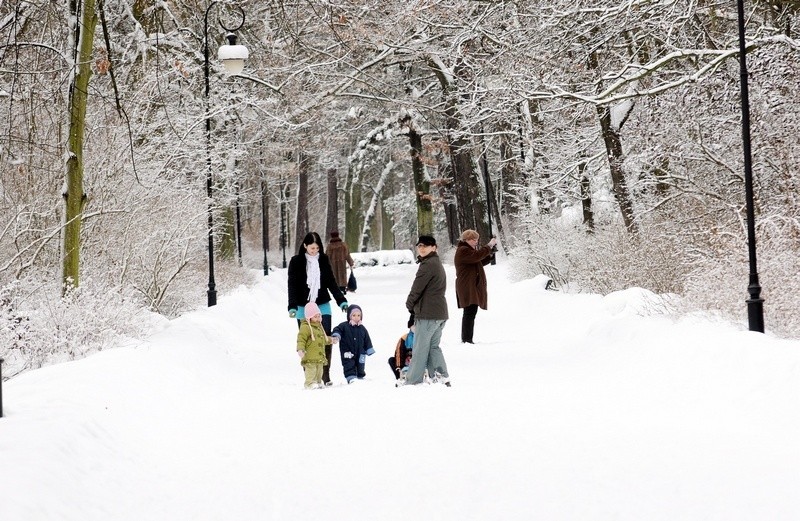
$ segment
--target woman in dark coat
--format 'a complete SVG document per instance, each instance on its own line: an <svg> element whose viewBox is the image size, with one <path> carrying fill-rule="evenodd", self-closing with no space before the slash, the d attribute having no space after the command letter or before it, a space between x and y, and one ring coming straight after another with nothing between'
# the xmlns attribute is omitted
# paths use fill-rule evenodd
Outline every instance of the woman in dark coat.
<svg viewBox="0 0 800 521"><path fill-rule="evenodd" d="M305 236L297 255L292 257L289 264L287 281L288 289L288 308L290 317L296 318L299 326L304 318L303 314L304 306L309 302L315 302L319 307L322 314L322 324L326 335L330 336L332 323L330 302L332 294L337 304L342 310L346 311L348 304L338 286L334 277L328 257L323 253L322 241L317 233L309 233ZM332 345L325 345L325 353L327 361L323 368L323 381L325 385L331 385L329 372L332 352Z"/></svg>
<svg viewBox="0 0 800 521"><path fill-rule="evenodd" d="M462 343L473 344L474 321L479 307L485 310L487 309L487 282L483 266L490 263L496 241L493 237L484 247L478 247L479 235L475 230L465 230L461 235L454 258L456 274L456 294L458 307L463 309L461 337Z"/></svg>

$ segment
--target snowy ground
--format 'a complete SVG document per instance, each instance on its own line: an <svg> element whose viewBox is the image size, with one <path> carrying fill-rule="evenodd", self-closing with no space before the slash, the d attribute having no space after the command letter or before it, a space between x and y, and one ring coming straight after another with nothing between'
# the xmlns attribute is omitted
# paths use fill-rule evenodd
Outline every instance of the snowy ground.
<svg viewBox="0 0 800 521"><path fill-rule="evenodd" d="M477 314L475 347L459 344L460 313L455 307L453 267L448 266L451 313L443 344L454 387L436 385L396 388L387 361L408 320L403 304L417 265L357 267L359 290L349 301L360 305L378 352L367 361L367 380L346 386L338 359L332 367L336 387L305 392L294 346L296 326L286 313L285 270L273 272L255 287L220 297L219 305L170 321L146 339L80 360L26 373L3 384L4 418L0 418L0 521L400 520L725 520L800 520L800 341L777 340L698 317L676 320L662 316L641 316L647 293L634 289L604 297L544 291L535 281L509 282L503 262L488 269L491 310ZM335 310L334 324L344 316Z"/></svg>

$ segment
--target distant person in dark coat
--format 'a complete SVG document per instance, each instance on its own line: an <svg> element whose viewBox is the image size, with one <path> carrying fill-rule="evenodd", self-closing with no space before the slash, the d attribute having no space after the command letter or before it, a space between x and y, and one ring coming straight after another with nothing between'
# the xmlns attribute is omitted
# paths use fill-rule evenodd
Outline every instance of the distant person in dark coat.
<svg viewBox="0 0 800 521"><path fill-rule="evenodd" d="M333 272L339 288L343 294L347 293L348 276L347 271L347 265L349 265L352 272L354 266L354 262L350 254L348 246L340 237L338 231L334 230L330 234L331 237L327 247L327 255L330 261Z"/></svg>
<svg viewBox="0 0 800 521"><path fill-rule="evenodd" d="M366 376L365 369L366 357L375 353L368 331L362 322L363 316L363 310L357 305L353 304L347 308L347 320L341 323L334 328L331 335L334 339L334 343L338 342L341 356L341 361L345 378L348 384L357 379L362 379Z"/></svg>
<svg viewBox="0 0 800 521"><path fill-rule="evenodd" d="M426 370L430 378L438 378L450 387L449 375L443 353L439 345L443 329L449 316L445 294L446 286L446 274L439 257L435 238L429 235L421 235L416 245L418 254L417 259L419 266L406 302L406 308L413 317L416 330L411 365L404 383L408 385L415 385L423 382ZM398 384L403 383L402 379Z"/></svg>
<svg viewBox="0 0 800 521"><path fill-rule="evenodd" d="M309 233L305 236L298 253L291 258L288 268L287 282L288 288L288 305L289 317L298 319L298 327L302 324L304 317L304 306L311 301L318 305L322 315L322 324L326 335L330 337L332 324L330 300L331 294L343 312L347 310L348 304L344 296L336 283L328 258L322 251L323 247L319 235L315 233ZM331 344L326 344L325 351L327 363L323 369L322 379L325 385L331 385L329 372L332 350Z"/></svg>
<svg viewBox="0 0 800 521"><path fill-rule="evenodd" d="M455 287L458 307L463 309L461 336L462 343L473 344L474 323L478 308L487 309L487 281L483 266L490 262L496 242L494 238L490 239L485 246L479 247L479 234L474 230L469 229L462 232L454 258L456 277Z"/></svg>

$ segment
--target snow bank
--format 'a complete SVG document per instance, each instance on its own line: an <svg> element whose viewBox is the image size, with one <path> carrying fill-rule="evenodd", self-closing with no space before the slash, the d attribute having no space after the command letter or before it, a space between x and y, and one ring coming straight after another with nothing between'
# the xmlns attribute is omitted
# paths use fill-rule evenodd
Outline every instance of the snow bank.
<svg viewBox="0 0 800 521"><path fill-rule="evenodd" d="M382 250L371 252L360 252L351 254L356 266L385 266L399 264L411 264L415 262L414 254L409 250Z"/></svg>

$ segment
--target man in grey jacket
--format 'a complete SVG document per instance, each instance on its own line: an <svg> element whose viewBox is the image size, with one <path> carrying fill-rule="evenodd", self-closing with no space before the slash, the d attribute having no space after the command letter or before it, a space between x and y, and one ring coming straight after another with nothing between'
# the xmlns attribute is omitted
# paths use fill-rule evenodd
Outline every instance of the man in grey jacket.
<svg viewBox="0 0 800 521"><path fill-rule="evenodd" d="M439 345L444 325L449 317L445 295L446 287L446 275L437 252L436 239L429 235L421 235L418 240L417 247L419 267L406 302L406 308L413 315L416 328L411 366L405 381L406 385L422 384L426 368L430 377L438 373L441 380L449 387L449 375L443 353Z"/></svg>

